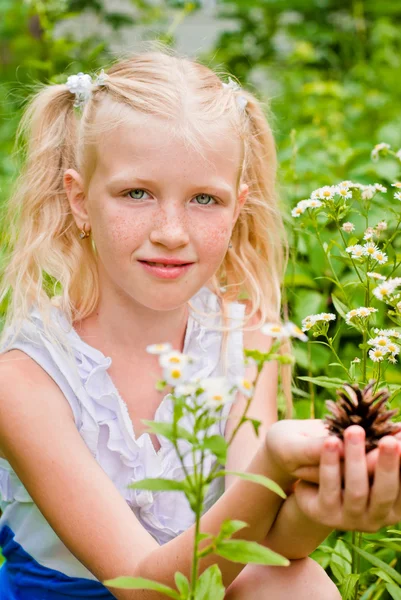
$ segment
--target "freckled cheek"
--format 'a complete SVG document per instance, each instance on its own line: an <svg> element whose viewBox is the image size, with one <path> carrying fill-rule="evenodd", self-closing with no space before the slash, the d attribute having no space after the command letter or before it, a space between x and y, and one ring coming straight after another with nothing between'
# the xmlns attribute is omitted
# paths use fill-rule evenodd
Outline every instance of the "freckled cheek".
<svg viewBox="0 0 401 600"><path fill-rule="evenodd" d="M103 245L107 246L112 254L113 253L129 249L134 250L136 243L141 244L148 228L148 220L143 216L136 216L135 219L125 216L107 215L98 225L98 236L101 240Z"/></svg>
<svg viewBox="0 0 401 600"><path fill-rule="evenodd" d="M231 224L222 218L213 222L209 222L208 224L200 225L197 229L196 234L196 238L198 241L198 246L205 260L215 261L220 260L225 253L229 242L231 231Z"/></svg>

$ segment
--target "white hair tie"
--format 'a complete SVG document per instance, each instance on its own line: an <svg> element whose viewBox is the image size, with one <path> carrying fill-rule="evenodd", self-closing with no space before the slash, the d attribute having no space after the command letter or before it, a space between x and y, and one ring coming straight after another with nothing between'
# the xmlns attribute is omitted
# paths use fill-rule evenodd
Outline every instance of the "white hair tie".
<svg viewBox="0 0 401 600"><path fill-rule="evenodd" d="M235 92L242 90L241 86L230 77L229 78L229 83L222 82L222 86L225 88L231 89ZM237 104L242 111L246 108L248 101L243 95L236 95L236 100Z"/></svg>
<svg viewBox="0 0 401 600"><path fill-rule="evenodd" d="M103 85L108 76L104 73L104 69L102 69L93 82L90 75L80 72L78 74L69 76L66 83L68 90L76 96L74 107L81 108L85 105L91 94L93 86L98 86Z"/></svg>

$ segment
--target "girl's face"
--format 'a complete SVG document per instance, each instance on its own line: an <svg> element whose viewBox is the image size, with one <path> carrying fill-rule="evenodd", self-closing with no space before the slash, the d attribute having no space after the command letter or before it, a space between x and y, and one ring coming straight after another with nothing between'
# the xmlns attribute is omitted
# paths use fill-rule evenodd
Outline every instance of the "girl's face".
<svg viewBox="0 0 401 600"><path fill-rule="evenodd" d="M153 310L172 310L186 303L214 274L224 259L236 219L245 200L248 188L242 184L237 197L236 185L241 156L240 140L229 130L210 130L208 146L201 142L202 152L198 153L178 137L172 137L164 120L153 117L121 127L101 138L97 150L97 163L85 198L82 178L71 168L64 175L65 185L75 219L80 229L85 221L87 231L90 225L97 251L101 293L117 294L119 301L138 304ZM163 262L163 258L193 263L176 278L162 278L155 275L142 261Z"/></svg>

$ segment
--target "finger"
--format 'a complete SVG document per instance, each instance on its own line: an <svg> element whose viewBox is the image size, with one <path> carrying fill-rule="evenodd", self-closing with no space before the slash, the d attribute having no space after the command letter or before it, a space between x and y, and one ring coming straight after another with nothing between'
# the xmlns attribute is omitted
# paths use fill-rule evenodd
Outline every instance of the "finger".
<svg viewBox="0 0 401 600"><path fill-rule="evenodd" d="M340 512L342 507L341 472L339 452L339 444L336 438L331 436L325 441L321 458L319 476L320 476L319 487L319 503L323 514L336 514Z"/></svg>
<svg viewBox="0 0 401 600"><path fill-rule="evenodd" d="M317 484L319 483L319 466L307 466L305 467L301 467L295 470L293 474L298 478L306 482Z"/></svg>
<svg viewBox="0 0 401 600"><path fill-rule="evenodd" d="M302 512L308 517L313 520L319 521L319 517L318 488L316 485L302 481L298 481L294 488L294 494L298 505Z"/></svg>
<svg viewBox="0 0 401 600"><path fill-rule="evenodd" d="M369 517L378 522L384 521L388 515L397 499L399 492L399 484L400 454L397 441L390 436L385 436L380 440L379 445L378 457L374 477L369 507Z"/></svg>
<svg viewBox="0 0 401 600"><path fill-rule="evenodd" d="M366 509L368 501L369 488L369 484L365 452L365 432L363 428L357 425L352 425L346 429L344 433L345 449L345 479L344 502L344 512L351 517L355 517L361 515Z"/></svg>

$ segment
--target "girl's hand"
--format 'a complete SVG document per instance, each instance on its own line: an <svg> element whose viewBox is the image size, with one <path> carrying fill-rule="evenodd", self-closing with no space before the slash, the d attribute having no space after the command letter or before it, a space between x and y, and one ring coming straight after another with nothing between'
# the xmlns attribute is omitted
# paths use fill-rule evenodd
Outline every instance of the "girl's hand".
<svg viewBox="0 0 401 600"><path fill-rule="evenodd" d="M362 427L355 425L346 429L344 436L344 470L345 488L342 489L340 457L342 442L331 435L324 441L319 470L319 485L298 481L294 488L295 498L300 508L310 519L334 529L375 532L384 526L395 524L401 520L400 452L400 442L392 436L385 436L380 440L375 467L373 484L370 489L365 446L365 433Z"/></svg>
<svg viewBox="0 0 401 600"><path fill-rule="evenodd" d="M322 420L316 419L295 420L289 419L279 421L275 422L269 427L265 437L265 446L269 457L269 461L274 463L282 471L292 476L294 481L302 477L302 473L311 469L316 478L324 442L329 434L327 429Z"/></svg>

